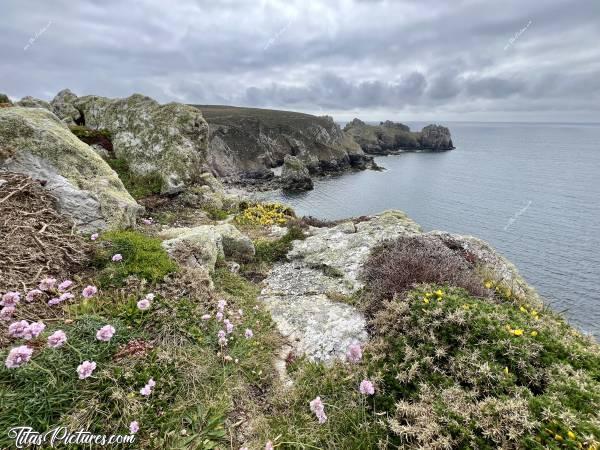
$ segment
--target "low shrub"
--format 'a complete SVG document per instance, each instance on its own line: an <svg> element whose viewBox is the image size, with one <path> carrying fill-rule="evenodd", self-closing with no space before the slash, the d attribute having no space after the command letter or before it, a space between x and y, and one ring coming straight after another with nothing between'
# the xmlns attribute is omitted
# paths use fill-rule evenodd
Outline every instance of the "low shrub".
<svg viewBox="0 0 600 450"><path fill-rule="evenodd" d="M176 264L171 260L161 245L160 239L150 237L135 231L112 231L104 234L95 259L96 265L103 269L98 278L101 286L121 286L128 276L135 276L153 283L160 281L168 274L174 272L177 268ZM122 255L122 261L112 261L112 256L116 254Z"/></svg>
<svg viewBox="0 0 600 450"><path fill-rule="evenodd" d="M366 306L367 312L372 312L382 300L389 299L410 289L418 283L445 283L455 286L464 288L472 294L478 296L484 296L490 293L483 284L481 279L475 272L473 266L458 253L445 246L442 241L435 238L425 238L421 236L404 236L395 240L386 242L375 249L364 265L362 276L369 288L370 300Z"/></svg>
<svg viewBox="0 0 600 450"><path fill-rule="evenodd" d="M241 225L260 225L264 226L279 225L285 225L288 221L290 219L294 217L294 213L292 209L287 206L277 203L263 203L249 204L245 202L240 202L240 213L236 215L235 222Z"/></svg>
<svg viewBox="0 0 600 450"><path fill-rule="evenodd" d="M371 323L374 338L368 362L372 377L380 380L380 395L376 396L376 409L390 412L388 423L394 443L402 448L595 448L600 431L600 352L598 345L581 336L553 314L506 302L497 302L471 296L465 289L429 285L412 290L405 295L385 302Z"/></svg>

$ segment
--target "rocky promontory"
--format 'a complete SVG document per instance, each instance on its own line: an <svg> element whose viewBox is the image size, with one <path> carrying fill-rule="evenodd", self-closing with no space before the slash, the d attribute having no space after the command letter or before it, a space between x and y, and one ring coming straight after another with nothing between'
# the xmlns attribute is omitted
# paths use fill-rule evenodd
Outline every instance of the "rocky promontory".
<svg viewBox="0 0 600 450"><path fill-rule="evenodd" d="M426 126L419 132L411 131L409 127L403 124L390 121L382 122L378 125L370 125L356 118L344 126L344 131L350 135L361 147L366 154L381 155L393 154L405 151L442 151L454 149L449 129L443 126L431 124Z"/></svg>
<svg viewBox="0 0 600 450"><path fill-rule="evenodd" d="M372 158L366 155L350 135L346 133L328 116L315 116L296 112L226 106L198 105L209 125L210 133L208 148L208 164L216 175L227 178L252 180L271 179L275 176L273 170L283 166L285 157L289 155L297 157L306 167L312 175L333 172L339 172L353 168L364 169L372 166Z"/></svg>

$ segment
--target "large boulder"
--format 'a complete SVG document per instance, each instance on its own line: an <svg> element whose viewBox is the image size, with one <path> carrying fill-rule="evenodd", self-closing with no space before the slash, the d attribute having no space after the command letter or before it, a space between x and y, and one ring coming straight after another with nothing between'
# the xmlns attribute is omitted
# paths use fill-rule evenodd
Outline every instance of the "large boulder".
<svg viewBox="0 0 600 450"><path fill-rule="evenodd" d="M305 191L313 189L313 183L309 171L301 160L294 156L290 155L285 155L284 162L282 170L281 179L283 189L289 191Z"/></svg>
<svg viewBox="0 0 600 450"><path fill-rule="evenodd" d="M250 238L241 233L236 227L230 224L223 224L219 225L204 225L191 228L171 228L163 231L158 235L165 240L162 244L172 258L182 265L189 268L205 267L209 270L213 270L218 259L227 259L244 262L251 260L255 253L255 248Z"/></svg>
<svg viewBox="0 0 600 450"><path fill-rule="evenodd" d="M83 231L93 231L101 229L134 226L137 213L141 208L129 194L116 174L101 157L96 154L88 145L80 141L58 117L43 108L12 107L0 109L0 168L14 172L21 173L45 181L45 187L57 197L59 210L72 218Z"/></svg>
<svg viewBox="0 0 600 450"><path fill-rule="evenodd" d="M423 128L420 134L419 141L422 149L428 149L436 151L452 149L454 148L449 129L446 127L431 124Z"/></svg>
<svg viewBox="0 0 600 450"><path fill-rule="evenodd" d="M60 92L52 102L58 115L67 122L75 122L93 129L107 129L111 134L115 157L126 160L130 171L137 175L159 175L162 180L162 192L171 194L183 191L188 186L196 182L203 170L207 155L208 135L208 126L199 109L188 105L173 103L162 105L148 97L138 94L122 99L112 99L96 96L78 97L67 89Z"/></svg>
<svg viewBox="0 0 600 450"><path fill-rule="evenodd" d="M53 107L47 101L35 98L31 96L27 96L14 103L17 106L32 108L42 108L52 112L54 112Z"/></svg>
<svg viewBox="0 0 600 450"><path fill-rule="evenodd" d="M73 125L80 124L82 121L82 114L73 104L78 97L68 89L61 90L50 103L58 117L59 116L66 124Z"/></svg>

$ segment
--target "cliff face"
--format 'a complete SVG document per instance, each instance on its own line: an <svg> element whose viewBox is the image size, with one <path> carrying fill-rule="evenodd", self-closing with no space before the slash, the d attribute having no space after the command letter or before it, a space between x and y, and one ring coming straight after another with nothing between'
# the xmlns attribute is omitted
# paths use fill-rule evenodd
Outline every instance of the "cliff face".
<svg viewBox="0 0 600 450"><path fill-rule="evenodd" d="M295 156L303 162L311 174L341 171L350 168L367 168L372 162L372 158L364 154L360 146L328 116L319 117L295 112L225 106L197 105L209 125L210 132L208 154L208 163L215 174L222 177L267 179L274 176L270 169L282 166L286 155Z"/></svg>
<svg viewBox="0 0 600 450"><path fill-rule="evenodd" d="M423 150L436 151L450 150L454 148L449 129L438 125L429 125L423 128L421 132L414 132L406 125L389 121L383 122L377 126L368 124L356 118L345 126L344 131L350 135L361 147L366 154L384 155L406 151L419 151Z"/></svg>

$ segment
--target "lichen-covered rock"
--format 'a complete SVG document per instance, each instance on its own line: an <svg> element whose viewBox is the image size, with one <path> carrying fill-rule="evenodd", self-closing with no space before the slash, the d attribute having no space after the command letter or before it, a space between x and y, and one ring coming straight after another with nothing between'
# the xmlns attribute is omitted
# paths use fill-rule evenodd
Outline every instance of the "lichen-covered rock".
<svg viewBox="0 0 600 450"><path fill-rule="evenodd" d="M50 103L56 114L58 116L66 123L70 125L80 124L82 121L82 114L73 104L78 97L68 89L64 89L58 93Z"/></svg>
<svg viewBox="0 0 600 450"><path fill-rule="evenodd" d="M419 141L422 149L428 149L437 151L440 150L454 149L449 129L443 126L431 124L423 128L420 134Z"/></svg>
<svg viewBox="0 0 600 450"><path fill-rule="evenodd" d="M389 211L356 224L350 221L331 228L311 228L312 236L302 241L295 241L292 250L287 254L290 261L276 265L267 278L260 298L264 301L281 333L288 338L297 352L313 360L326 361L336 358L342 358L351 344L365 342L367 338L364 316L352 306L331 300L330 296L348 296L363 286L358 277L361 268L373 247L385 240L407 233L414 234L420 231L420 227L400 211Z"/></svg>
<svg viewBox="0 0 600 450"><path fill-rule="evenodd" d="M0 167L46 181L45 187L57 197L59 209L71 217L83 231L93 231L98 229L127 227L135 224L136 216L141 208L129 194L115 172L86 144L77 139L64 123L46 109L36 108L13 107L0 110Z"/></svg>
<svg viewBox="0 0 600 450"><path fill-rule="evenodd" d="M175 260L186 267L195 267L204 266L210 270L214 270L216 262L219 258L226 258L243 262L251 260L255 253L255 248L250 238L241 233L236 227L230 224L222 224L220 225L204 225L191 228L173 228L162 231L159 236L164 239L162 245Z"/></svg>
<svg viewBox="0 0 600 450"><path fill-rule="evenodd" d="M281 177L282 189L289 191L303 191L312 190L314 186L308 170L302 161L296 157L291 155L285 155Z"/></svg>
<svg viewBox="0 0 600 450"><path fill-rule="evenodd" d="M50 103L46 101L29 96L27 96L16 102L15 101L15 106L18 106L30 108L42 108L54 113L54 110Z"/></svg>
<svg viewBox="0 0 600 450"><path fill-rule="evenodd" d="M208 140L208 125L197 108L188 105L173 103L162 105L148 97L138 94L122 99L109 99L104 97L92 96L77 97L69 91L63 91L52 101L61 108L57 111L63 119L74 120L88 128L108 130L111 134L115 156L126 160L130 171L139 176L158 174L162 180L162 192L171 194L183 191L188 186L196 182L205 165ZM73 118L74 113L72 107L80 113L79 118Z"/></svg>

